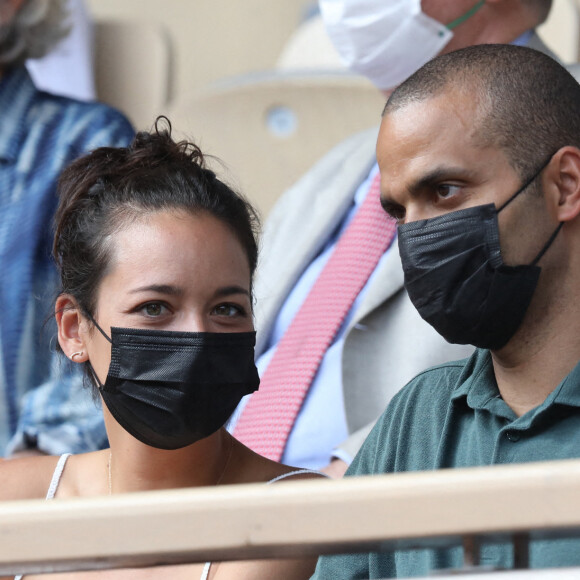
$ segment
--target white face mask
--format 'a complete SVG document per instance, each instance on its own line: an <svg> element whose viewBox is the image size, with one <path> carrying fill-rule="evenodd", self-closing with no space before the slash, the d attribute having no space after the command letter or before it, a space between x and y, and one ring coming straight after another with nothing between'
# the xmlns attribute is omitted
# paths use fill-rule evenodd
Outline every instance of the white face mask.
<svg viewBox="0 0 580 580"><path fill-rule="evenodd" d="M484 4L483 0L476 3L474 7L458 19L446 26L421 12L421 0L319 0L320 11L328 33L344 64L354 72L366 76L378 88L382 90L393 89L441 51L453 37L451 30L471 16Z"/></svg>

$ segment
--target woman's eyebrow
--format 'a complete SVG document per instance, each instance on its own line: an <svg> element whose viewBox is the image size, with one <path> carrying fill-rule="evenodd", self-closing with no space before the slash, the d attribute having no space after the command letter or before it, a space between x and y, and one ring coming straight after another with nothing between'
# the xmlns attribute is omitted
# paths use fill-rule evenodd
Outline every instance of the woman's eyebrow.
<svg viewBox="0 0 580 580"><path fill-rule="evenodd" d="M169 295L176 296L184 295L182 294L184 293L183 289L175 286L163 284L153 284L149 285L136 288L130 291L131 294L135 293L146 292L152 292Z"/></svg>
<svg viewBox="0 0 580 580"><path fill-rule="evenodd" d="M214 294L215 297L221 297L233 295L237 294L241 294L245 295L249 297L250 295L248 290L240 286L234 285L230 285L232 286L227 286L218 288Z"/></svg>
<svg viewBox="0 0 580 580"><path fill-rule="evenodd" d="M133 289L128 292L132 294L144 292L152 292L174 296L181 296L185 293L182 288L170 285L162 284L152 284L150 285L144 286ZM241 286L235 285L229 285L217 289L214 293L214 297L221 297L239 294L250 296L250 292Z"/></svg>

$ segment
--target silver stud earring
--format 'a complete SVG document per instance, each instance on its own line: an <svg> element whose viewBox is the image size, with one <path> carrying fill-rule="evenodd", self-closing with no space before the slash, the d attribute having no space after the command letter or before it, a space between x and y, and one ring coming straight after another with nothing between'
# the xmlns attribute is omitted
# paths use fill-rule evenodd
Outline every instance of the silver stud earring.
<svg viewBox="0 0 580 580"><path fill-rule="evenodd" d="M85 351L80 351L73 353L70 358L73 362L75 358L77 356L83 356L84 352Z"/></svg>

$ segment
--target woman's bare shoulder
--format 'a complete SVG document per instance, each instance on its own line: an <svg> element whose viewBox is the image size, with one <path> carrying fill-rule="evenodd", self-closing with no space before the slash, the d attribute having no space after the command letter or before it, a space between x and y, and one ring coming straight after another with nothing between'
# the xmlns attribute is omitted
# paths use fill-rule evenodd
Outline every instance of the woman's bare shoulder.
<svg viewBox="0 0 580 580"><path fill-rule="evenodd" d="M325 478L324 474L310 470L305 470L276 462L257 454L236 440L236 447L238 448L237 459L237 481L234 483L246 483L269 482L273 480L280 481L292 481L302 479Z"/></svg>
<svg viewBox="0 0 580 580"><path fill-rule="evenodd" d="M53 474L58 461L58 456L35 456L0 460L0 501L4 501L24 499L43 499L46 495Z"/></svg>

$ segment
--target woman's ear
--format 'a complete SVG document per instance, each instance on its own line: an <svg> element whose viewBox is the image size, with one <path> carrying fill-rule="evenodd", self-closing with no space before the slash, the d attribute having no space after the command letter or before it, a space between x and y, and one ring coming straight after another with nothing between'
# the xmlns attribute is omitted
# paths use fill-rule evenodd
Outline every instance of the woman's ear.
<svg viewBox="0 0 580 580"><path fill-rule="evenodd" d="M552 207L557 221L562 222L573 221L580 213L580 150L572 146L567 146L560 149L554 156L550 164L551 170L549 175L550 183L549 191L551 192Z"/></svg>
<svg viewBox="0 0 580 580"><path fill-rule="evenodd" d="M66 356L74 362L81 363L88 360L88 352L82 335L81 328L83 321L80 309L75 299L71 296L67 294L62 294L57 298L55 306L55 316L58 329L58 340L61 347Z"/></svg>

